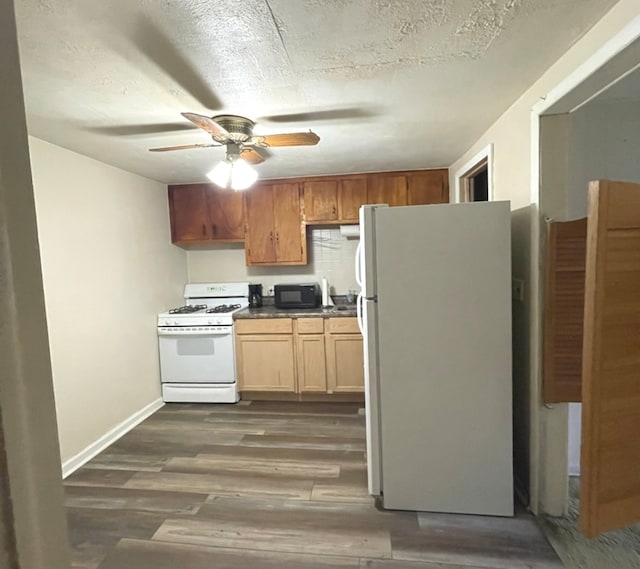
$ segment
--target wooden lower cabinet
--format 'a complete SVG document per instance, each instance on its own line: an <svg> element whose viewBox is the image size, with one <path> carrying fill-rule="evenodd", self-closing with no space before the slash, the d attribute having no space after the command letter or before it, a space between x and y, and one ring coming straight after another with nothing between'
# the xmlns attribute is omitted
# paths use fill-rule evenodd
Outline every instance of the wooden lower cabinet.
<svg viewBox="0 0 640 569"><path fill-rule="evenodd" d="M364 389L363 343L355 318L308 318L294 319L286 318L237 320L236 325L236 350L239 390L251 392L274 392L331 394L336 393L362 393Z"/></svg>
<svg viewBox="0 0 640 569"><path fill-rule="evenodd" d="M353 333L339 334L327 334L326 339L327 377L327 391L331 393L352 392L364 392L364 384L363 343L362 335Z"/></svg>
<svg viewBox="0 0 640 569"><path fill-rule="evenodd" d="M296 340L297 350L297 361L298 391L302 393L305 392L314 392L327 393L326 359L324 334L310 334L308 335L299 335Z"/></svg>
<svg viewBox="0 0 640 569"><path fill-rule="evenodd" d="M235 325L235 343L239 391L270 391L295 392L296 386L296 373L292 318L278 318L276 319L250 319L237 321Z"/></svg>
<svg viewBox="0 0 640 569"><path fill-rule="evenodd" d="M264 335L241 335L236 337L236 349L240 390L255 391L276 391L295 392L295 383L294 347L292 335Z"/></svg>

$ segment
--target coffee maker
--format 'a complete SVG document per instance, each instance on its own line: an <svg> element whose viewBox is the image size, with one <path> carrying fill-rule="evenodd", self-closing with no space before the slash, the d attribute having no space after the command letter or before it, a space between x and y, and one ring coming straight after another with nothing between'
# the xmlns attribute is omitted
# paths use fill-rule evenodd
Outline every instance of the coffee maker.
<svg viewBox="0 0 640 569"><path fill-rule="evenodd" d="M262 284L249 284L249 308L258 308L262 306Z"/></svg>

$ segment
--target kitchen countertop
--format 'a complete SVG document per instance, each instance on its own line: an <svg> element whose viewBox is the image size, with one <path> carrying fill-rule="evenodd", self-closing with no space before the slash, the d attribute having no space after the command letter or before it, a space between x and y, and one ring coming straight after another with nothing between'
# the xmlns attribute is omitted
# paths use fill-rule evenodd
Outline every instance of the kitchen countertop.
<svg viewBox="0 0 640 569"><path fill-rule="evenodd" d="M257 308L246 308L237 312L233 316L234 319L276 318L294 318L317 317L327 318L332 317L356 317L356 304L338 304L329 308L291 309L283 309L277 308L273 305L268 305Z"/></svg>

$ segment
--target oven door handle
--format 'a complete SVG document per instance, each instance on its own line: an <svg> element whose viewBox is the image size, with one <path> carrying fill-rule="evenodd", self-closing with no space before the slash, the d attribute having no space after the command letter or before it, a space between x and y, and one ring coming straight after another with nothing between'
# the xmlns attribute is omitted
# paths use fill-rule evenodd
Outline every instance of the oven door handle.
<svg viewBox="0 0 640 569"><path fill-rule="evenodd" d="M227 330L181 330L180 328L168 329L158 329L158 336L171 336L175 337L198 336L222 336L233 335L232 326Z"/></svg>

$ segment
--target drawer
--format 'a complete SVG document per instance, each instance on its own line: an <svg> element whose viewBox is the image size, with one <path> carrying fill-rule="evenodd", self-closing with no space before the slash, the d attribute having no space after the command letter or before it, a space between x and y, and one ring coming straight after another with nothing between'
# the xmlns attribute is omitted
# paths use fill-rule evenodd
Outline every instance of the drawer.
<svg viewBox="0 0 640 569"><path fill-rule="evenodd" d="M265 319L239 319L234 322L234 326L236 334L292 334L292 318L267 318Z"/></svg>
<svg viewBox="0 0 640 569"><path fill-rule="evenodd" d="M358 328L357 318L353 317L342 317L338 318L328 318L328 331L331 333L360 333L359 326Z"/></svg>
<svg viewBox="0 0 640 569"><path fill-rule="evenodd" d="M297 321L297 332L300 334L315 334L324 332L324 318L298 318Z"/></svg>

